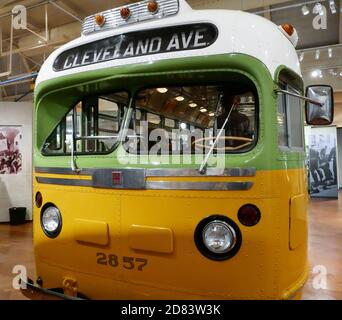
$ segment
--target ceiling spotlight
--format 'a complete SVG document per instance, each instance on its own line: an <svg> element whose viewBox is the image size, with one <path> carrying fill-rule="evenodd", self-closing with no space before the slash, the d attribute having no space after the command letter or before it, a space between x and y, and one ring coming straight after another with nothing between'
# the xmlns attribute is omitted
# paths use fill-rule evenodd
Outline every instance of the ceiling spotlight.
<svg viewBox="0 0 342 320"><path fill-rule="evenodd" d="M309 7L308 9L307 5L304 5L301 10L302 10L302 14L305 16L309 14L310 12Z"/></svg>
<svg viewBox="0 0 342 320"><path fill-rule="evenodd" d="M323 77L322 72L320 69L317 69L311 72L311 76L314 78L319 78L317 77L321 78Z"/></svg>
<svg viewBox="0 0 342 320"><path fill-rule="evenodd" d="M175 99L180 102L184 101L186 99L182 96L177 96Z"/></svg>
<svg viewBox="0 0 342 320"><path fill-rule="evenodd" d="M332 14L335 14L337 11L336 7L335 2L334 0L330 0L329 3L330 9Z"/></svg>
<svg viewBox="0 0 342 320"><path fill-rule="evenodd" d="M198 107L197 106L197 104L193 102L191 103L189 103L189 107L194 108Z"/></svg>
<svg viewBox="0 0 342 320"><path fill-rule="evenodd" d="M333 55L332 48L329 48L328 50L328 54L329 58L332 58Z"/></svg>
<svg viewBox="0 0 342 320"><path fill-rule="evenodd" d="M206 108L202 108L201 107L200 112L204 113L208 111L207 110Z"/></svg>
<svg viewBox="0 0 342 320"><path fill-rule="evenodd" d="M313 13L315 14L324 15L324 12L323 7L321 3L317 2L313 9Z"/></svg>
<svg viewBox="0 0 342 320"><path fill-rule="evenodd" d="M316 60L319 60L320 56L320 50L316 50L315 57Z"/></svg>
<svg viewBox="0 0 342 320"><path fill-rule="evenodd" d="M302 62L303 62L305 53L303 52L302 51L299 57L299 61Z"/></svg>
<svg viewBox="0 0 342 320"><path fill-rule="evenodd" d="M156 89L159 93L163 93L163 94L169 91L168 90L167 88L158 88Z"/></svg>
<svg viewBox="0 0 342 320"><path fill-rule="evenodd" d="M215 113L214 112L210 112L209 115L210 117L214 117L215 115Z"/></svg>
<svg viewBox="0 0 342 320"><path fill-rule="evenodd" d="M332 76L337 76L337 72L333 69L330 69L329 72Z"/></svg>

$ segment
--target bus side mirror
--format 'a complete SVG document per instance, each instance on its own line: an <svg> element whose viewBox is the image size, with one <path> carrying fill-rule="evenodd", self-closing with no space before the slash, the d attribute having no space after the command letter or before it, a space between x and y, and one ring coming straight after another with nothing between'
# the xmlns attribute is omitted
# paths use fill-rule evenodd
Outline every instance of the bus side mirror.
<svg viewBox="0 0 342 320"><path fill-rule="evenodd" d="M306 113L306 120L307 124L312 125L328 125L332 124L334 116L334 102L333 89L331 86L323 85L317 86L311 86L307 87L306 92L306 97L314 101L320 102L323 105L321 106L311 103L307 101L305 109Z"/></svg>

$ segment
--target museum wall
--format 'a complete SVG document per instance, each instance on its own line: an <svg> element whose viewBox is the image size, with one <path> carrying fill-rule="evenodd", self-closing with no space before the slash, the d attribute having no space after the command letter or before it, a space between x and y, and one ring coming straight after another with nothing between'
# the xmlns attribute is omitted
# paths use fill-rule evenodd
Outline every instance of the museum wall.
<svg viewBox="0 0 342 320"><path fill-rule="evenodd" d="M5 222L9 221L9 216L8 209L12 207L26 207L27 211L26 220L32 220L32 125L33 103L18 103L0 102L0 222Z"/></svg>

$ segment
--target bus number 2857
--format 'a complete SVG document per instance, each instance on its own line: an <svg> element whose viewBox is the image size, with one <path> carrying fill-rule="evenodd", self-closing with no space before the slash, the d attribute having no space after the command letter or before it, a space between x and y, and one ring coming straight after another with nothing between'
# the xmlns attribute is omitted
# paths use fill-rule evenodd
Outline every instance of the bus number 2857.
<svg viewBox="0 0 342 320"><path fill-rule="evenodd" d="M147 259L131 257L128 257L124 256L120 258L120 257L114 254L96 253L97 259L97 264L106 265L106 266L115 267L122 267L129 270L134 270L143 271L144 267L147 265L148 261Z"/></svg>

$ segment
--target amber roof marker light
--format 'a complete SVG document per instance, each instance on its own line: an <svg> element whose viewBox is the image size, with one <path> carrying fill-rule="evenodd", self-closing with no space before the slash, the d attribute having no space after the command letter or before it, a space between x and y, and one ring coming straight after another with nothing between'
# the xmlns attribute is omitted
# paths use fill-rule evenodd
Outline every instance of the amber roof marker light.
<svg viewBox="0 0 342 320"><path fill-rule="evenodd" d="M289 24L282 24L281 26L284 31L290 36L292 36L294 34L295 30L293 26Z"/></svg>
<svg viewBox="0 0 342 320"><path fill-rule="evenodd" d="M149 1L148 6L148 11L152 13L152 14L156 14L158 12L159 8L158 2L154 0L150 0L152 1Z"/></svg>
<svg viewBox="0 0 342 320"><path fill-rule="evenodd" d="M294 47L296 47L298 44L299 40L299 36L297 31L293 25L286 23L284 24L278 26L278 27L285 36L290 40Z"/></svg>
<svg viewBox="0 0 342 320"><path fill-rule="evenodd" d="M123 8L121 8L120 13L121 17L125 20L128 20L130 18L131 14L131 12L129 8L125 7Z"/></svg>
<svg viewBox="0 0 342 320"><path fill-rule="evenodd" d="M95 17L95 21L98 26L101 27L105 24L105 20L106 20L104 16L101 14L97 14Z"/></svg>

